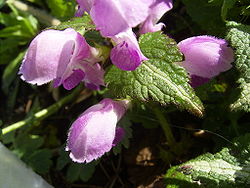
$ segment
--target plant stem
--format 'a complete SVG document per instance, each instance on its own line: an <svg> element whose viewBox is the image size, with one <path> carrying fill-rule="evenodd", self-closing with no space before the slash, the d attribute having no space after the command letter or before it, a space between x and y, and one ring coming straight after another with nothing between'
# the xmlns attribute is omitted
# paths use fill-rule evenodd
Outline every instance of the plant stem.
<svg viewBox="0 0 250 188"><path fill-rule="evenodd" d="M35 121L40 121L44 119L58 111L61 107L70 102L77 97L82 90L82 86L80 85L70 94L67 96L63 98L54 104L36 113L21 121L17 122L2 129L2 135L4 135L19 128L23 127L23 126Z"/></svg>
<svg viewBox="0 0 250 188"><path fill-rule="evenodd" d="M174 146L176 142L175 140L169 124L167 120L164 116L164 115L160 110L158 107L153 107L153 110L164 132L166 138L168 142L170 147L173 147Z"/></svg>
<svg viewBox="0 0 250 188"><path fill-rule="evenodd" d="M49 26L54 25L59 25L61 23L60 20L57 19L53 17L44 11L38 9L28 5L20 1L16 0L8 0L7 3L8 3L21 11L26 12L28 12L38 18L39 21L44 24Z"/></svg>

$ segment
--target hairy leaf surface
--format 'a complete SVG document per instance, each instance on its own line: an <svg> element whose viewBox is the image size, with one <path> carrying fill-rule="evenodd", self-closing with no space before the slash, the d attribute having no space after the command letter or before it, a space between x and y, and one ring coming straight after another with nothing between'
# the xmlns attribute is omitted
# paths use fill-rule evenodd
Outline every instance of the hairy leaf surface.
<svg viewBox="0 0 250 188"><path fill-rule="evenodd" d="M149 33L142 36L139 41L140 47L143 53L149 60L144 62L134 71L123 71L113 66L108 72L106 76L106 82L110 90L118 97L130 97L142 101L156 101L163 105L170 104L176 104L180 109L185 109L202 116L203 106L199 99L195 94L191 86L188 84L189 78L185 70L174 62L182 62L182 56L177 47L175 41L160 33L159 31L155 33Z"/></svg>
<svg viewBox="0 0 250 188"><path fill-rule="evenodd" d="M93 24L91 19L89 15L86 14L82 17L76 17L71 19L71 20L63 22L59 25L55 26L53 26L46 29L50 29L63 30L68 28L72 28L82 34L88 30L95 29L95 25Z"/></svg>
<svg viewBox="0 0 250 188"><path fill-rule="evenodd" d="M241 91L239 96L236 101L232 104L231 105L231 109L236 111L241 110L243 110L247 112L250 112L250 63L250 26L239 24L235 22L230 22L228 23L229 31L227 37L235 51L235 65L239 73L239 76L238 83L240 83L240 87L239 87Z"/></svg>
<svg viewBox="0 0 250 188"><path fill-rule="evenodd" d="M192 160L178 166L173 167L167 172L166 176L166 180L167 188L172 188L183 187L185 184L185 187L205 187L209 188L218 187L225 187L229 188L238 187L250 187L250 135L249 133L244 136L239 137L235 141L234 146L227 148L222 149L221 151L213 155L209 153L202 155Z"/></svg>

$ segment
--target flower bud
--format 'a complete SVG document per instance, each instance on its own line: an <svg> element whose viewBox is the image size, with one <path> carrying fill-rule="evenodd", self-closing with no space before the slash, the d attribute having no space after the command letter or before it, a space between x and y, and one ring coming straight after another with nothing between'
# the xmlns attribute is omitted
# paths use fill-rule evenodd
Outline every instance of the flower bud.
<svg viewBox="0 0 250 188"><path fill-rule="evenodd" d="M99 103L89 108L77 118L77 119L72 125L69 131L67 143L66 150L71 152L70 156L72 160L79 163L90 162L100 157L105 153L110 151L112 147L122 140L125 133L123 129L119 127L116 127L117 122L121 119L124 114L126 110L128 105L127 101L115 101L111 99L106 98Z"/></svg>
<svg viewBox="0 0 250 188"><path fill-rule="evenodd" d="M112 63L122 70L130 71L134 70L140 65L142 61L147 60L149 60L142 53L139 47L138 41L137 41L136 37L132 31L132 29L130 29L125 32L120 33L111 38L116 43L115 47L111 50L111 54L110 56Z"/></svg>
<svg viewBox="0 0 250 188"><path fill-rule="evenodd" d="M180 50L184 55L185 59L180 65L185 68L192 78L191 83L195 82L194 87L198 86L212 78L218 75L222 72L229 70L232 66L231 64L234 60L234 56L232 48L228 47L227 41L223 39L219 39L211 36L195 36L197 37L192 37L184 40L177 44ZM192 79L194 79L200 79L197 82Z"/></svg>

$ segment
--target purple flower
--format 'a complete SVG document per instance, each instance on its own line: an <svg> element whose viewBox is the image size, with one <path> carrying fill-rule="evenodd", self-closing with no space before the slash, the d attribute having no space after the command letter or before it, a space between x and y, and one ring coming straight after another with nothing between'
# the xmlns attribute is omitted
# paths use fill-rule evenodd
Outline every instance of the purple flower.
<svg viewBox="0 0 250 188"><path fill-rule="evenodd" d="M72 160L79 163L90 162L100 157L105 153L110 151L113 146L120 142L125 133L123 129L119 127L116 127L117 122L119 121L124 114L126 110L128 105L128 101L115 101L111 99L106 98L99 103L89 108L77 118L77 119L72 125L69 131L66 149L66 151L71 151L70 156Z"/></svg>
<svg viewBox="0 0 250 188"><path fill-rule="evenodd" d="M92 19L95 24L97 29L99 29L102 35L108 37L116 35L121 32L123 32L130 28L134 27L138 25L144 21L148 15L149 5L148 0L92 0L87 6L83 4L84 0L78 0L79 4L81 8L86 10L89 12ZM92 5L92 7L89 11L87 10L89 5Z"/></svg>
<svg viewBox="0 0 250 188"><path fill-rule="evenodd" d="M142 61L147 60L148 60L142 53L139 47L136 37L132 31L132 29L130 29L125 32L119 33L119 34L112 37L112 39L116 44L116 46L111 50L111 54L110 56L112 63L122 70L130 71L134 70L140 65Z"/></svg>
<svg viewBox="0 0 250 188"><path fill-rule="evenodd" d="M78 9L76 13L75 14L76 17L80 17L85 13L83 12L87 12L90 13L91 7L92 9L93 0L77 0L78 5Z"/></svg>
<svg viewBox="0 0 250 188"><path fill-rule="evenodd" d="M141 24L140 33L153 32L161 30L163 23L156 24L160 18L164 15L164 13L170 10L173 6L172 0L77 0L79 8L76 14L77 16L82 15L84 11L89 13L98 30L100 30L101 34L106 37L110 37L116 35L129 29Z"/></svg>
<svg viewBox="0 0 250 188"><path fill-rule="evenodd" d="M86 84L90 83L95 85L97 89L100 85L104 85L103 78L104 74L103 70L97 62L99 61L94 54L96 50L88 45L85 39L77 32L70 28L63 31L53 30L48 30L44 31L38 35L34 38L30 45L20 68L19 74L22 74L21 78L28 83L40 85L47 83L54 80L54 87L58 87L62 84L64 88L69 90L73 88L77 85L82 81L86 81ZM95 76L94 78L93 73Z"/></svg>
<svg viewBox="0 0 250 188"><path fill-rule="evenodd" d="M173 3L172 0L152 0L152 2L149 8L149 12L147 17L145 21L141 24L140 29L140 33L143 34L149 32L153 32L160 31L164 25L163 23L157 23L162 16L173 7Z"/></svg>
<svg viewBox="0 0 250 188"><path fill-rule="evenodd" d="M136 37L132 32L132 28L142 23L140 31L141 33L152 32L157 31L162 29L163 23L156 24L159 19L161 18L164 13L172 8L172 0L86 0L78 0L79 8L77 15L82 14L84 10L89 13L92 19L96 26L97 30L99 30L103 36L111 38L115 42L115 47L111 51L111 59L112 63L122 70L131 71L135 70L141 63L143 61L147 59L142 53L139 47Z"/></svg>
<svg viewBox="0 0 250 188"><path fill-rule="evenodd" d="M80 11L79 10L77 11L82 12L83 15L83 11L84 13L85 11L89 13L91 9L93 4L93 0L77 0L77 2L79 6L78 9L79 7Z"/></svg>
<svg viewBox="0 0 250 188"><path fill-rule="evenodd" d="M185 56L185 60L181 64L187 71L192 77L191 83L195 82L194 87L206 82L212 78L218 75L222 72L229 70L232 66L231 64L234 60L234 56L232 48L228 47L227 41L223 39L219 39L211 36L195 36L197 37L192 37L184 40L177 44L180 50ZM198 81L194 79L199 79Z"/></svg>

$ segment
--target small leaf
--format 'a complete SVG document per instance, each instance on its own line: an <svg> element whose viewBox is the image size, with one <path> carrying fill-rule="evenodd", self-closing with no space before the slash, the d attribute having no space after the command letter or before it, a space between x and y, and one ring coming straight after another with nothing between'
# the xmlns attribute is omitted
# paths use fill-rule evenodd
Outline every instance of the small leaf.
<svg viewBox="0 0 250 188"><path fill-rule="evenodd" d="M0 30L0 37L14 37L20 39L22 39L21 38L26 40L30 39L37 33L38 27L38 22L35 17L34 17L31 15L24 17L19 16L14 19L11 17L6 17L3 13L0 18L1 19L0 21L4 23L8 26Z"/></svg>
<svg viewBox="0 0 250 188"><path fill-rule="evenodd" d="M41 146L44 142L44 138L36 135L33 135L21 134L17 136L14 143L14 147L17 153L18 152L22 157L22 155L29 154Z"/></svg>
<svg viewBox="0 0 250 188"><path fill-rule="evenodd" d="M78 17L72 18L71 20L64 22L63 21L60 25L54 26L47 28L48 29L65 30L63 29L71 28L75 29L77 31L82 34L88 30L95 29L95 27L89 15L85 14L84 16L80 18Z"/></svg>
<svg viewBox="0 0 250 188"><path fill-rule="evenodd" d="M59 154L59 156L57 160L56 167L57 170L62 170L65 166L71 162L71 159L69 157L69 153L65 151L64 147L60 149Z"/></svg>
<svg viewBox="0 0 250 188"><path fill-rule="evenodd" d="M98 163L99 162L95 161L84 165L81 170L80 175L80 179L85 182L87 182L93 175L95 171L95 168Z"/></svg>
<svg viewBox="0 0 250 188"><path fill-rule="evenodd" d="M42 1L44 0L25 0L35 4L42 6L44 6L44 5Z"/></svg>
<svg viewBox="0 0 250 188"><path fill-rule="evenodd" d="M10 50L18 46L19 41L15 40L17 39L12 38L8 38L3 40L1 38L0 41L1 48L0 49L0 53L4 53L4 52L8 53L8 50ZM6 63L8 63L7 61Z"/></svg>
<svg viewBox="0 0 250 188"><path fill-rule="evenodd" d="M98 161L93 161L93 162L85 164L80 164L74 163L70 165L68 170L67 173L67 179L71 182L73 182L79 179L86 182L87 181L90 179L95 171L95 167L98 163Z"/></svg>
<svg viewBox="0 0 250 188"><path fill-rule="evenodd" d="M234 4L238 1L236 0L223 0L223 4L221 8L221 16L223 20L226 20L228 12L232 7L233 9Z"/></svg>
<svg viewBox="0 0 250 188"><path fill-rule="evenodd" d="M0 8L2 8L5 4L6 3L5 0L0 0Z"/></svg>
<svg viewBox="0 0 250 188"><path fill-rule="evenodd" d="M14 109L16 102L18 94L19 89L20 81L19 79L16 79L13 83L11 87L9 88L8 93L5 93L7 96L6 106L5 111L6 109L6 114L9 114L11 118L11 115L14 110Z"/></svg>
<svg viewBox="0 0 250 188"><path fill-rule="evenodd" d="M91 30L92 31L87 31L84 35L84 36L86 40L91 46L95 47L95 43L103 45L105 41L105 40L98 31L94 30L93 31Z"/></svg>
<svg viewBox="0 0 250 188"><path fill-rule="evenodd" d="M249 133L244 136L239 137L235 141L235 145L229 148L224 148L219 152L213 155L209 153L200 156L192 160L178 166L173 167L167 172L166 176L166 180L167 188L182 187L182 185L187 185L184 187L206 187L210 188L217 187L226 187L230 188L239 187L250 187L250 135Z"/></svg>
<svg viewBox="0 0 250 188"><path fill-rule="evenodd" d="M16 25L14 26L10 26L5 28L1 30L0 31L0 37L6 38L7 37L19 37L30 38L30 35L29 34L22 31L22 26L20 25Z"/></svg>
<svg viewBox="0 0 250 188"><path fill-rule="evenodd" d="M225 30L225 25L221 18L221 6L216 5L218 4L211 3L210 4L208 0L182 0L185 6L185 8L188 14L189 14L193 21L199 24L203 30L207 31L211 34L217 36L222 34Z"/></svg>
<svg viewBox="0 0 250 188"><path fill-rule="evenodd" d="M2 77L2 89L5 93L6 94L8 93L9 87L14 80L17 76L17 72L20 65L21 61L23 58L25 54L25 51L20 53L19 54L14 60L10 62L6 68L4 70Z"/></svg>
<svg viewBox="0 0 250 188"><path fill-rule="evenodd" d="M53 15L59 18L66 19L74 16L75 10L75 5L76 7L75 1L71 0L46 0L47 3Z"/></svg>
<svg viewBox="0 0 250 188"><path fill-rule="evenodd" d="M0 23L6 26L11 26L16 25L20 22L17 20L15 13L14 15L13 12L8 14L6 13L0 12Z"/></svg>
<svg viewBox="0 0 250 188"><path fill-rule="evenodd" d="M38 31L38 25L39 27L38 22L38 21L34 16L30 15L28 16L22 20L23 22L22 26L28 28L26 29L28 33L29 32L31 35L31 36L35 36L36 35Z"/></svg>
<svg viewBox="0 0 250 188"><path fill-rule="evenodd" d="M81 168L82 167L78 164L74 163L70 165L67 172L67 180L70 180L68 181L73 182L79 179Z"/></svg>
<svg viewBox="0 0 250 188"><path fill-rule="evenodd" d="M150 59L143 63L134 71L123 71L113 66L107 73L105 78L109 88L115 96L126 98L127 96L145 102L152 100L160 103L164 105L172 103L182 109L186 109L197 115L202 115L203 111L203 106L201 102L190 85L188 84L189 78L185 70L174 62L182 62L182 56L177 47L176 43L171 39L157 32L155 33L149 33L141 36L139 41L140 47L144 55Z"/></svg>
<svg viewBox="0 0 250 188"><path fill-rule="evenodd" d="M5 144L9 144L13 142L14 142L15 138L15 133L13 132L9 132L11 133L8 133L4 135L0 136L1 140L2 143ZM0 132L2 132L1 129Z"/></svg>
<svg viewBox="0 0 250 188"><path fill-rule="evenodd" d="M37 172L43 174L47 173L52 165L52 159L51 161L52 156L52 152L50 150L46 149L40 149L42 150L37 150L28 157L29 158L24 159L27 163L29 165Z"/></svg>

